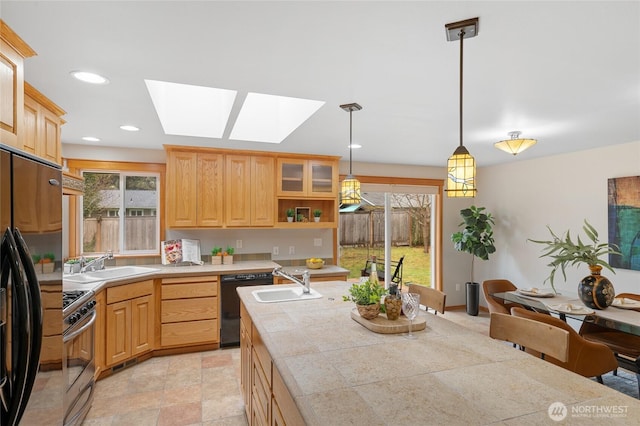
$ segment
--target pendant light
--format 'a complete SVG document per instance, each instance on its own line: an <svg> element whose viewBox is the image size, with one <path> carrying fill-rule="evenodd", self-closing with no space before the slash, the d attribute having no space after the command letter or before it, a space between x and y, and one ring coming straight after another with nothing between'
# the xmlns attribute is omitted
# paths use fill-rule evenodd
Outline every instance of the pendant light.
<svg viewBox="0 0 640 426"><path fill-rule="evenodd" d="M511 154L516 155L522 152L537 143L537 140L533 139L523 139L519 137L521 132L517 131L513 131L508 133L511 139L501 141L494 144L495 147L504 151Z"/></svg>
<svg viewBox="0 0 640 426"><path fill-rule="evenodd" d="M477 36L479 18L475 17L467 20L446 24L445 27L448 41L460 40L460 66L459 85L460 89L459 94L459 130L460 144L453 154L448 160L447 166L448 172L448 180L446 192L449 197L474 197L476 193L476 170L475 161L463 144L463 39Z"/></svg>
<svg viewBox="0 0 640 426"><path fill-rule="evenodd" d="M359 104L355 103L339 105L342 109L349 112L350 120L349 149L349 173L346 178L342 181L340 194L341 196L341 204L348 205L360 204L361 198L360 182L353 176L352 171L352 112L361 110L362 108Z"/></svg>

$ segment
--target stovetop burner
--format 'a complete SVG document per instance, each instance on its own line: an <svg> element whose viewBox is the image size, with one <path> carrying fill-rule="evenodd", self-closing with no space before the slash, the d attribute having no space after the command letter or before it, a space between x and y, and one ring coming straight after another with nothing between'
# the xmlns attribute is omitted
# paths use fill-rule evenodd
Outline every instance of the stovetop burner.
<svg viewBox="0 0 640 426"><path fill-rule="evenodd" d="M70 308L72 304L79 301L90 297L92 292L91 290L69 290L63 292L63 312Z"/></svg>

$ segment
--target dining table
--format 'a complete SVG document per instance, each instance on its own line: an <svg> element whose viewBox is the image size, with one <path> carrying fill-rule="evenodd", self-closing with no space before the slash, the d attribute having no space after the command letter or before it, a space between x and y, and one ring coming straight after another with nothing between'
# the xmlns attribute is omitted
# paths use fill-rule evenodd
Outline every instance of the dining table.
<svg viewBox="0 0 640 426"><path fill-rule="evenodd" d="M628 301L621 304L619 300L606 309L596 310L586 307L576 295L568 295L541 290L533 291L519 289L513 291L493 293L492 296L504 300L505 302L518 303L528 309L547 313L556 314L563 320L570 318L580 321L591 322L600 326L640 336L640 302Z"/></svg>

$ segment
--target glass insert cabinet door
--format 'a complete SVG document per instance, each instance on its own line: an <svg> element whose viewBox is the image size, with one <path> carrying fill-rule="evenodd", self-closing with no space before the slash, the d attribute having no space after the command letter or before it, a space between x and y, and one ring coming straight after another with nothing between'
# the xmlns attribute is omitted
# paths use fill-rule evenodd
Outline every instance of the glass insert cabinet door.
<svg viewBox="0 0 640 426"><path fill-rule="evenodd" d="M283 196L330 196L337 193L337 167L335 162L330 161L299 159L290 159L282 158L278 160L278 195Z"/></svg>

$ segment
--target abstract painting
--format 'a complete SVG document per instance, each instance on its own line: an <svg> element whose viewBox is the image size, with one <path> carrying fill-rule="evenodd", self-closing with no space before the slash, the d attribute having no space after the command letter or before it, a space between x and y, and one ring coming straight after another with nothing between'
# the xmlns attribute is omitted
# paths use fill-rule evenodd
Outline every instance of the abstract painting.
<svg viewBox="0 0 640 426"><path fill-rule="evenodd" d="M640 176L608 179L608 243L618 245L621 255L609 255L609 262L612 267L625 269L640 270Z"/></svg>

